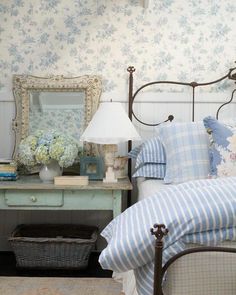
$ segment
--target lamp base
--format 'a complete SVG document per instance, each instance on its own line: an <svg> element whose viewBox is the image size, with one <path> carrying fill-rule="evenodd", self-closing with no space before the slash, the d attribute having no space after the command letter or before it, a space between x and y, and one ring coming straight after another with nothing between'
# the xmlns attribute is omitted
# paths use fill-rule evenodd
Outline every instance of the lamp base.
<svg viewBox="0 0 236 295"><path fill-rule="evenodd" d="M106 144L108 145L103 145L104 156L104 160L106 168L105 178L103 180L104 183L113 183L117 182L117 181L114 170L113 169L115 153L117 150L117 145L113 144Z"/></svg>
<svg viewBox="0 0 236 295"><path fill-rule="evenodd" d="M115 172L113 171L113 167L108 167L108 168L105 175L106 176L103 180L104 183L113 183L117 182L117 180L115 176Z"/></svg>

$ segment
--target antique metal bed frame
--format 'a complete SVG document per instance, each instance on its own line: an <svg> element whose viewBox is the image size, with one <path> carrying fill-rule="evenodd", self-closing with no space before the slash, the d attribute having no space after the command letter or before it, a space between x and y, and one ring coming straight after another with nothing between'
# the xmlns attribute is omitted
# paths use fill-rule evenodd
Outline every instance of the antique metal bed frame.
<svg viewBox="0 0 236 295"><path fill-rule="evenodd" d="M154 288L153 295L163 295L163 291L162 286L163 278L169 266L173 264L176 260L183 256L198 252L219 252L236 253L236 249L232 248L220 247L197 247L185 250L174 256L163 266L162 260L163 244L164 236L168 235L168 230L164 224L155 224L151 230L151 234L154 235L156 239L155 244L155 251L154 274ZM202 86L206 86L218 83L226 79L234 80L236 85L236 67L229 69L228 73L222 77L216 80L209 82L205 83L191 82L189 83L173 81L154 81L143 85L136 90L136 92L133 92L133 73L135 72L135 68L133 66L129 66L127 70L129 73L129 97L128 114L131 121L133 117L139 122L144 125L149 126L156 126L162 123L156 123L152 124L143 122L134 112L133 108L133 104L137 96L141 90L152 85L160 84L164 84L179 85L188 86L192 88L192 98L191 102L192 106L192 121L194 121L195 113L195 91L196 87ZM216 114L216 118L218 119L219 113L222 108L226 105L232 102L236 89L236 87L232 92L229 100L221 105L217 110ZM132 166L130 158L128 165L128 174L131 179L131 172ZM171 121L174 119L174 115L169 115L167 119L163 122ZM132 148L132 143L133 142L129 141L128 146L129 152ZM128 197L128 205L131 205L131 194Z"/></svg>

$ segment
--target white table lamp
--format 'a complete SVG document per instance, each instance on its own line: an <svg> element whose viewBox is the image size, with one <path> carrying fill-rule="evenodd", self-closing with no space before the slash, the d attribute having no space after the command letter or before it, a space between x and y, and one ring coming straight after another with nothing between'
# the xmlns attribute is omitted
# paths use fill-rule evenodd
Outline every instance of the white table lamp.
<svg viewBox="0 0 236 295"><path fill-rule="evenodd" d="M106 182L116 182L115 174L113 168L115 153L117 150L117 143L124 142L130 140L140 140L140 136L131 122L121 104L117 102L102 102L81 137L81 140L89 142L103 145L104 157L105 166L107 167L106 175L103 181Z"/></svg>

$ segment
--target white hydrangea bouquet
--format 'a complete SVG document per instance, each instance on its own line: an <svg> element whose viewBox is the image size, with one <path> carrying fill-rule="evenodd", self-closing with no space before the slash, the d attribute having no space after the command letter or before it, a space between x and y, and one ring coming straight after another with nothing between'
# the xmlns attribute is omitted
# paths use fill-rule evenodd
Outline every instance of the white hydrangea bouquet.
<svg viewBox="0 0 236 295"><path fill-rule="evenodd" d="M79 154L82 150L74 139L59 132L55 130L39 130L34 134L29 136L20 142L18 153L18 161L25 166L32 167L38 164L43 164L47 165L53 160L57 161L60 167L67 167L71 166L78 158Z"/></svg>

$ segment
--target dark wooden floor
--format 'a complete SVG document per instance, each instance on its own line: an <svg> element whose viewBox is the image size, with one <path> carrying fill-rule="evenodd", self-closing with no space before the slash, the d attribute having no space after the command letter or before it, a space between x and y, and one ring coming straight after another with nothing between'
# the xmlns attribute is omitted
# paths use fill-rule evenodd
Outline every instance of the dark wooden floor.
<svg viewBox="0 0 236 295"><path fill-rule="evenodd" d="M98 262L99 253L95 252L92 252L89 261L88 268L81 270L36 270L24 269L16 268L16 264L15 257L13 252L0 252L0 276L19 276L42 277L111 277L112 272L108 270L103 270L100 266Z"/></svg>

